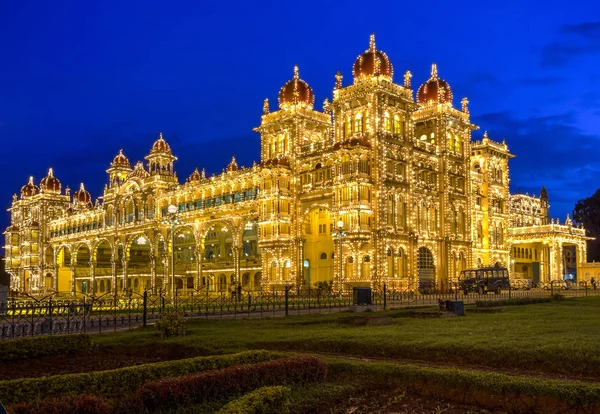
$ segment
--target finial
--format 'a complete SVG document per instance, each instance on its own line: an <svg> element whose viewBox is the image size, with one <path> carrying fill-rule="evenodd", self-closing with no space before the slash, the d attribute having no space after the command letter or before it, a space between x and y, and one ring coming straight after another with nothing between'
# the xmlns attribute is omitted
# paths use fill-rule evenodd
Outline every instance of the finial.
<svg viewBox="0 0 600 414"><path fill-rule="evenodd" d="M404 76L404 86L406 89L410 89L411 87L411 80L412 76L411 72L407 70Z"/></svg>
<svg viewBox="0 0 600 414"><path fill-rule="evenodd" d="M65 195L68 195L66 196L70 195L70 187L68 186L66 186L65 191Z"/></svg>
<svg viewBox="0 0 600 414"><path fill-rule="evenodd" d="M159 139L162 140L163 139L163 135L161 131L159 134Z"/></svg>
<svg viewBox="0 0 600 414"><path fill-rule="evenodd" d="M294 79L299 79L299 69L298 65L295 65L294 68Z"/></svg>
<svg viewBox="0 0 600 414"><path fill-rule="evenodd" d="M30 176L29 179L29 184L34 185L34 180L33 176Z"/></svg>
<svg viewBox="0 0 600 414"><path fill-rule="evenodd" d="M80 182L80 191L85 191L84 185L83 181L81 184Z"/></svg>
<svg viewBox="0 0 600 414"><path fill-rule="evenodd" d="M264 101L263 106L263 114L265 114L265 115L269 113L269 101L267 97Z"/></svg>
<svg viewBox="0 0 600 414"><path fill-rule="evenodd" d="M462 101L461 99L462 111L465 113L469 113L469 111L468 106L469 102L467 98L468 97L463 97Z"/></svg>
<svg viewBox="0 0 600 414"><path fill-rule="evenodd" d="M432 79L436 79L438 76L437 65L434 63L432 63L431 73L431 77Z"/></svg>
<svg viewBox="0 0 600 414"><path fill-rule="evenodd" d="M53 169L51 166L48 171L48 177L53 177Z"/></svg>
<svg viewBox="0 0 600 414"><path fill-rule="evenodd" d="M376 50L375 41L375 35L373 32L370 36L370 43L369 50L373 51Z"/></svg>
<svg viewBox="0 0 600 414"><path fill-rule="evenodd" d="M338 70L335 76L336 80L335 87L334 89L341 89L342 87L342 81L343 77L340 72L339 70Z"/></svg>
<svg viewBox="0 0 600 414"><path fill-rule="evenodd" d="M488 133L487 131L488 130L484 131L483 137L484 139L488 139Z"/></svg>
<svg viewBox="0 0 600 414"><path fill-rule="evenodd" d="M328 99L327 96L323 102L323 110L327 113L329 113L329 106L330 104Z"/></svg>
<svg viewBox="0 0 600 414"><path fill-rule="evenodd" d="M204 178L206 178L205 169L203 168L201 173L201 177Z"/></svg>

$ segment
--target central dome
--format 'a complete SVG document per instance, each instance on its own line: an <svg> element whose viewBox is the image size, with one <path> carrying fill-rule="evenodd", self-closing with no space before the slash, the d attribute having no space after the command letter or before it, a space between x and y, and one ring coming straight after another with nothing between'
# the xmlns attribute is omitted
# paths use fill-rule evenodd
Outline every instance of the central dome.
<svg viewBox="0 0 600 414"><path fill-rule="evenodd" d="M393 67L386 53L375 48L375 35L371 33L370 40L370 47L362 54L356 60L353 67L353 73L355 80L370 76L382 76L387 77L391 81L393 77Z"/></svg>
<svg viewBox="0 0 600 414"><path fill-rule="evenodd" d="M453 94L449 84L438 76L437 65L432 63L431 74L430 79L420 86L417 92L417 102L422 105L434 105L440 103L447 103L452 104Z"/></svg>
<svg viewBox="0 0 600 414"><path fill-rule="evenodd" d="M299 78L299 71L298 66L294 66L294 77L283 85L283 86L280 90L278 98L280 108L290 105L302 104L312 108L314 104L314 94L312 88L303 80Z"/></svg>
<svg viewBox="0 0 600 414"><path fill-rule="evenodd" d="M85 205L90 205L91 203L91 197L90 193L86 190L83 183L81 183L80 186L79 190L75 191L73 195L73 199L80 204Z"/></svg>
<svg viewBox="0 0 600 414"><path fill-rule="evenodd" d="M61 183L57 178L53 176L53 170L54 169L50 168L46 177L42 178L41 183L40 181L40 186L43 186L44 190L49 193L59 194L61 190Z"/></svg>

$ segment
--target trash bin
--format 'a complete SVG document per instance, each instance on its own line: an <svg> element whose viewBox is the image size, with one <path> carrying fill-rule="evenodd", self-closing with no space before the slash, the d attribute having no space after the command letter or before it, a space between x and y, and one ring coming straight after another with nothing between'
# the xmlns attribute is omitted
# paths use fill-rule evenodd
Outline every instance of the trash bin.
<svg viewBox="0 0 600 414"><path fill-rule="evenodd" d="M449 308L448 310L456 314L457 315L461 315L461 316L465 314L464 307L464 302L462 301L448 301Z"/></svg>
<svg viewBox="0 0 600 414"><path fill-rule="evenodd" d="M369 287L353 287L353 305L371 305L372 301L371 288Z"/></svg>

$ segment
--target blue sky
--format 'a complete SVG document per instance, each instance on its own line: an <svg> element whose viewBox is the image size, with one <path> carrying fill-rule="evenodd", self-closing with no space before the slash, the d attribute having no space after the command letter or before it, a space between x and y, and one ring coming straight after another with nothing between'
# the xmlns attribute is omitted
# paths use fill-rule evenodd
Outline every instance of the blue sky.
<svg viewBox="0 0 600 414"><path fill-rule="evenodd" d="M314 88L317 108L326 97L331 98L335 72L341 70L346 85L352 81L351 70L355 58L368 47L369 33L376 33L378 47L386 52L394 65L396 82L407 69L413 73L413 89L428 78L432 61L438 63L439 75L450 83L458 107L463 96L469 97L472 120L482 128L473 135L478 140L486 129L493 140L505 140L517 157L511 161L511 190L538 194L543 183L549 191L552 215L564 219L577 200L591 195L599 185L600 157L600 7L594 1L507 1L489 6L480 1L410 3L394 1L368 3L355 1L253 2L231 1L66 1L0 1L0 147L4 185L0 187L0 207L9 207L12 197L32 174L38 182L52 165L60 181L76 190L82 180L96 198L108 180L104 170L122 147L132 164L146 155L161 131L179 158L175 168L183 181L197 165L210 173L222 171L234 154L243 166L259 159L259 135L251 131L259 122L264 98L269 98L274 107L280 86L292 76L293 64L299 64L301 76ZM8 225L7 213L0 216L1 227Z"/></svg>

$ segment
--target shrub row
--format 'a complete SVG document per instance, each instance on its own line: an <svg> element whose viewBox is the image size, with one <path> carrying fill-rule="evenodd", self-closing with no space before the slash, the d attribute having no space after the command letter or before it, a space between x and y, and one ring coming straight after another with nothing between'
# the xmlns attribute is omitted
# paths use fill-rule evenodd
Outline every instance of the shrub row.
<svg viewBox="0 0 600 414"><path fill-rule="evenodd" d="M28 337L3 341L0 342L0 361L5 362L35 358L47 356L65 355L77 352L83 352L91 350L92 344L90 335L86 334L74 334L72 335L52 335L32 337Z"/></svg>
<svg viewBox="0 0 600 414"><path fill-rule="evenodd" d="M469 371L451 368L434 368L411 365L402 365L391 363L353 362L332 358L328 358L330 379L346 381L356 378L362 378L361 385L370 382L378 388L405 386L411 391L422 395L428 391L450 401L461 403L472 403L509 412L530 411L531 405L538 405L540 412L566 412L570 410L589 412L600 412L600 384L557 380L545 380L537 378L521 377L497 373Z"/></svg>
<svg viewBox="0 0 600 414"><path fill-rule="evenodd" d="M41 413L48 414L106 414L111 412L111 407L109 403L105 398L92 395L82 395L75 397L70 397L52 398L13 405L10 408L10 414L37 414Z"/></svg>
<svg viewBox="0 0 600 414"><path fill-rule="evenodd" d="M221 399L238 395L266 386L313 382L324 380L327 373L327 364L314 357L294 357L280 359L252 364L232 366L221 370L164 379L147 383L126 403L127 407L121 407L121 411L133 412L137 409L142 412L212 401L217 401Z"/></svg>
<svg viewBox="0 0 600 414"><path fill-rule="evenodd" d="M232 401L219 410L216 414L268 414L273 413L288 414L290 406L290 388L283 386L273 386L269 387L264 387L260 388Z"/></svg>
<svg viewBox="0 0 600 414"><path fill-rule="evenodd" d="M520 298L514 298L498 300L490 300L488 301L482 300L475 301L476 307L491 307L512 306L533 304L542 303L547 303L557 299L550 297L537 298L535 297L524 297Z"/></svg>
<svg viewBox="0 0 600 414"><path fill-rule="evenodd" d="M36 378L30 378L0 381L0 400L5 404L12 404L46 398L80 394L86 390L93 390L95 395L104 396L112 396L136 390L140 386L147 382L163 378L174 377L204 371L224 368L232 365L252 363L272 360L281 356L273 352L263 351L249 351L236 354L193 358L134 366L112 370L75 374L70 374Z"/></svg>

